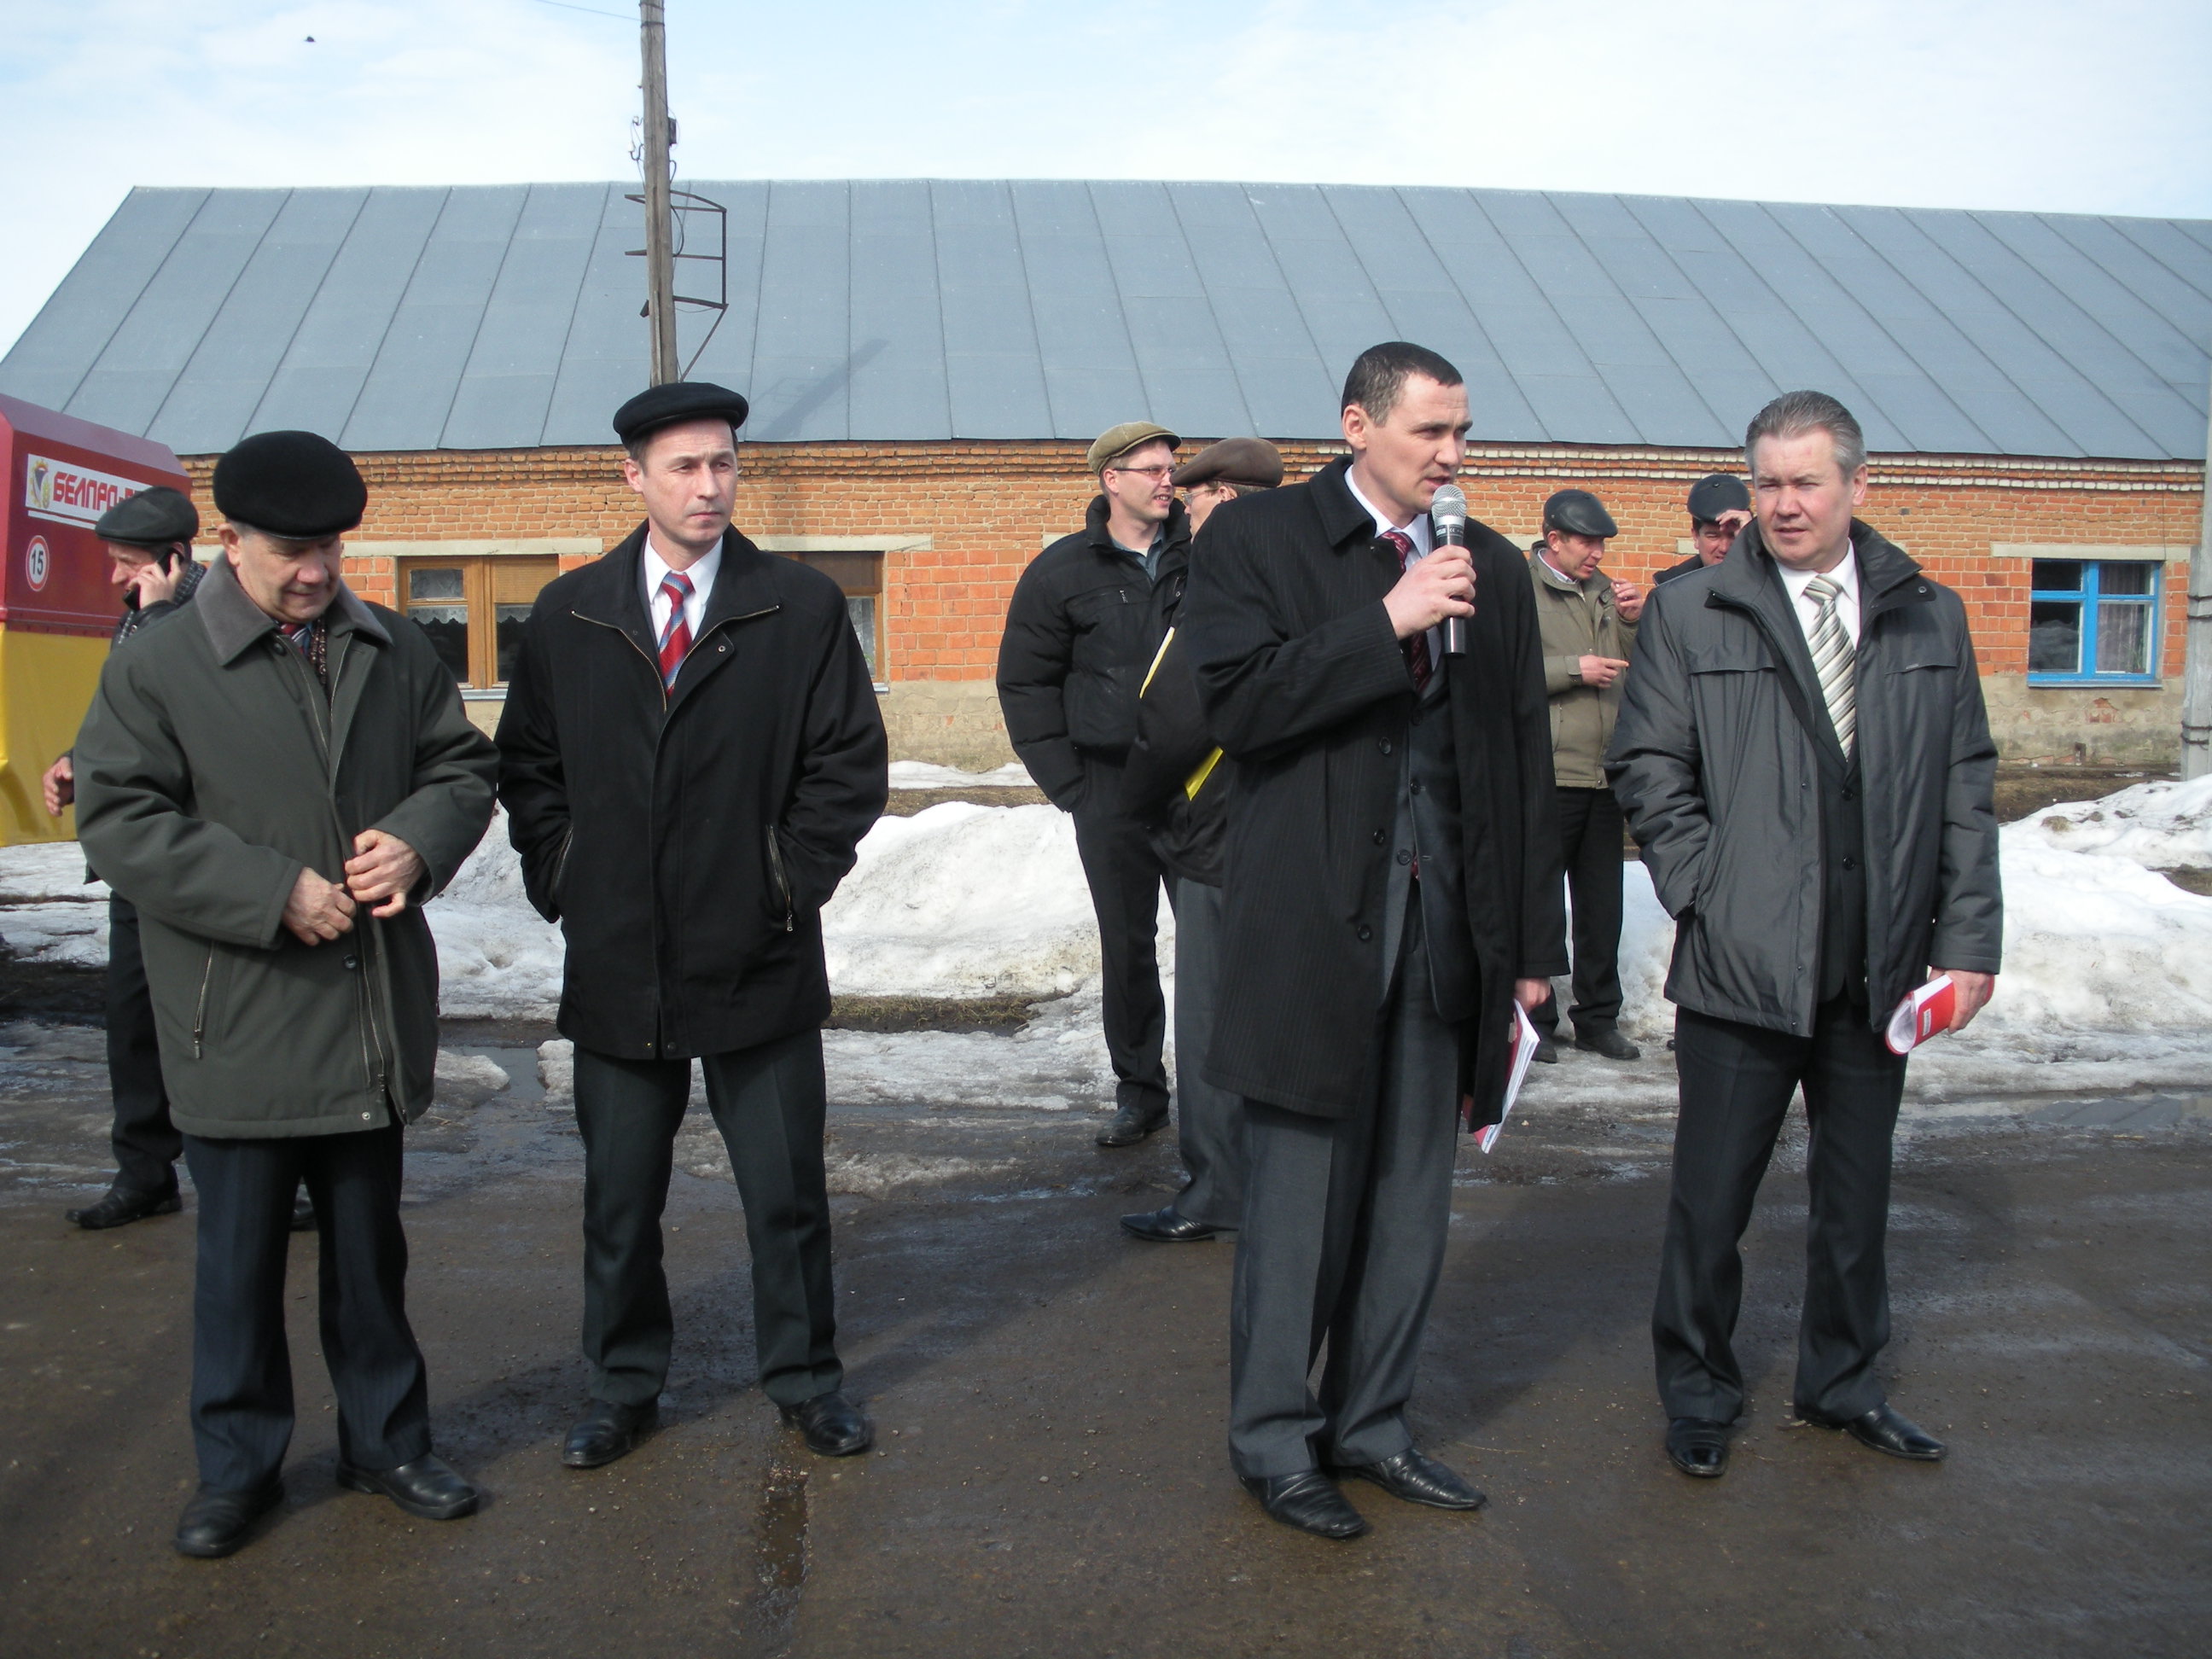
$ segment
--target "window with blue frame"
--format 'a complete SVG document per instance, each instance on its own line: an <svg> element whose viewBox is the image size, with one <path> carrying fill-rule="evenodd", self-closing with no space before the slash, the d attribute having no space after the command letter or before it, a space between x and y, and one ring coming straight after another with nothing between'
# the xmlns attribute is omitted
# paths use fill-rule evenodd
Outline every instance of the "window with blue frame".
<svg viewBox="0 0 2212 1659"><path fill-rule="evenodd" d="M2156 631L2160 564L2149 562L2037 560L2033 561L2029 654L2029 683L2157 683Z"/></svg>

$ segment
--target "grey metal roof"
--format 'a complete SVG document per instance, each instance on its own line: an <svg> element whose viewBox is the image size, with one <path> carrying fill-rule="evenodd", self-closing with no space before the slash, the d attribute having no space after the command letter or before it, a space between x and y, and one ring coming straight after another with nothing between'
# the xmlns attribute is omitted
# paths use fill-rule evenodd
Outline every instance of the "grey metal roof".
<svg viewBox="0 0 2212 1659"><path fill-rule="evenodd" d="M1334 437L1336 386L1354 354L1377 339L1414 338L1446 354L1468 375L1478 439L1504 441L1726 447L1765 398L1804 385L1841 396L1881 451L2190 460L2204 456L2212 313L2212 222L1459 189L1158 182L856 180L690 184L728 209L729 311L692 372L750 393L754 441L1087 439L1116 421L1148 416L1193 434ZM270 427L307 427L359 452L606 443L610 411L646 380L640 212L619 183L447 188L134 190L0 365L0 390L200 454ZM705 323L685 317L687 357Z"/></svg>

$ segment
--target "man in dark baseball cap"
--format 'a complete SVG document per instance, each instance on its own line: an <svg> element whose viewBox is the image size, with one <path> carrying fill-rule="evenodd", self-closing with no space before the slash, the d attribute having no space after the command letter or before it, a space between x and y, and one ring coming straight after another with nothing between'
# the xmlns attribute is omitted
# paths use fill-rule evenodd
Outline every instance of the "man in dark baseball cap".
<svg viewBox="0 0 2212 1659"><path fill-rule="evenodd" d="M1732 474L1715 473L1699 479L1688 492L1687 505L1692 521L1692 553L1680 562L1657 573L1654 582L1663 582L1699 568L1722 562L1736 537L1751 519L1751 498L1743 480Z"/></svg>
<svg viewBox="0 0 2212 1659"><path fill-rule="evenodd" d="M1617 713L1645 594L1636 584L1601 572L1607 541L1620 531L1601 501L1589 491L1567 488L1550 495L1544 507L1545 534L1529 558L1552 717L1553 767L1563 859L1571 902L1575 1046L1613 1060L1634 1060L1639 1051L1615 1029L1623 999L1617 963L1623 903L1623 822L1601 766ZM1541 1037L1536 1059L1556 1060L1557 999L1549 997L1529 1014Z"/></svg>
<svg viewBox="0 0 2212 1659"><path fill-rule="evenodd" d="M182 1152L163 1083L135 906L111 891L108 960L106 973L106 1037L112 1108L111 1139L118 1169L109 1190L96 1204L65 1211L65 1218L88 1231L106 1229L177 1211L181 1206L173 1165ZM110 582L121 591L125 609L112 637L111 650L120 647L142 629L189 604L204 574L190 552L200 519L190 497L173 489L156 485L126 497L102 515L93 527L111 558ZM74 756L64 752L43 775L42 793L48 814L58 817L75 799Z"/></svg>

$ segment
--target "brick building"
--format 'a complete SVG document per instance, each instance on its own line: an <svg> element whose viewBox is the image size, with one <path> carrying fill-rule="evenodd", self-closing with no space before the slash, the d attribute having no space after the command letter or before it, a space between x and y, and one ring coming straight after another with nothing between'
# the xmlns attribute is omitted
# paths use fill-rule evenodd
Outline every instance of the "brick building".
<svg viewBox="0 0 2212 1659"><path fill-rule="evenodd" d="M1283 443L1296 474L1332 456L1336 380L1362 345L1416 337L1468 374L1476 431L1464 481L1474 515L1525 542L1550 491L1571 483L1598 492L1624 528L1612 562L1638 579L1686 551L1687 483L1741 462L1732 445L1760 402L1796 384L1834 391L1862 417L1875 454L1868 518L1966 597L1996 726L2008 757L2165 762L2176 751L2187 558L2201 529L2212 293L2212 224L1452 191L1222 185L842 182L695 185L726 207L726 310L686 319L691 371L752 395L737 522L766 548L821 565L842 583L876 669L897 755L981 768L1009 757L990 685L1000 621L1016 576L1042 543L1079 525L1091 491L1081 453L1097 429L1143 416L1202 441L1254 430ZM369 516L349 544L355 586L429 626L486 721L496 714L502 638L544 579L611 546L638 521L605 420L645 378L635 212L618 185L437 190L134 191L0 368L0 390L169 443L204 489L213 456L247 431L295 425L323 431L357 454L372 488Z"/></svg>

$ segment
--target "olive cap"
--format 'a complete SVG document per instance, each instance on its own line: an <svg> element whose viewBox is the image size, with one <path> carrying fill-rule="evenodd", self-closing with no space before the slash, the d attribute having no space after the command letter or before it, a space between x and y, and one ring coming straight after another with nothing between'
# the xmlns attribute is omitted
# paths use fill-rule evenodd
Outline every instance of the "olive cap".
<svg viewBox="0 0 2212 1659"><path fill-rule="evenodd" d="M1169 429L1152 422L1129 422L1117 424L1101 434L1090 447L1086 459L1087 468L1094 476L1137 447L1156 441L1165 441L1172 449L1180 446L1181 439Z"/></svg>

